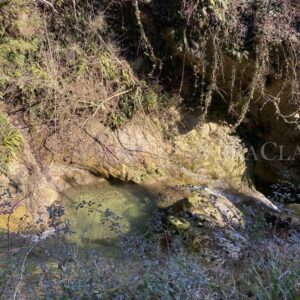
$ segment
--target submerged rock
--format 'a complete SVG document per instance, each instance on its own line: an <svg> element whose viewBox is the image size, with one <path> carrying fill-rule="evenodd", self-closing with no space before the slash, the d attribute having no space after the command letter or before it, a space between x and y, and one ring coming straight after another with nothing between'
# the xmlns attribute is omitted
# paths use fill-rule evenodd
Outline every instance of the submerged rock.
<svg viewBox="0 0 300 300"><path fill-rule="evenodd" d="M68 222L70 227L70 233L66 236L70 242L75 243L81 248L87 247L96 248L102 250L104 245L111 245L114 249L118 244L120 236L138 232L147 231L153 212L155 208L151 194L150 194L142 188L136 185L122 184L111 184L107 183L96 184L76 187L68 189L63 193L62 202L66 212L64 216Z"/></svg>

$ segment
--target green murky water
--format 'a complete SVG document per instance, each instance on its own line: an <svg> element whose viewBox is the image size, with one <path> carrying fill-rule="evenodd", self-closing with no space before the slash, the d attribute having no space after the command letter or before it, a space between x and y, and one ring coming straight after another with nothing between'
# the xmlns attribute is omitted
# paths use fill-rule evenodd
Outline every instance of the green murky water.
<svg viewBox="0 0 300 300"><path fill-rule="evenodd" d="M146 232L150 225L150 219L155 208L152 196L142 188L136 185L124 184L113 184L105 183L103 184L83 186L70 189L66 191L62 200L66 211L65 216L69 222L71 233L67 235L68 241L77 244L79 248L87 248L100 250L105 254L115 255L118 251L118 242L121 236L133 233L142 233Z"/></svg>

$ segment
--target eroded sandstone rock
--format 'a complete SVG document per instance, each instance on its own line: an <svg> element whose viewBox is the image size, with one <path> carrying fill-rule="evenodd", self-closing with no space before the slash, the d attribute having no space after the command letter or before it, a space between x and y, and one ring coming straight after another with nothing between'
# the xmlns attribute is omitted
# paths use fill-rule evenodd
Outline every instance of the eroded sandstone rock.
<svg viewBox="0 0 300 300"><path fill-rule="evenodd" d="M184 210L199 219L199 222L209 222L210 226L225 227L240 226L244 227L243 213L225 197L212 194L205 190L202 191L192 196L188 197L184 205Z"/></svg>

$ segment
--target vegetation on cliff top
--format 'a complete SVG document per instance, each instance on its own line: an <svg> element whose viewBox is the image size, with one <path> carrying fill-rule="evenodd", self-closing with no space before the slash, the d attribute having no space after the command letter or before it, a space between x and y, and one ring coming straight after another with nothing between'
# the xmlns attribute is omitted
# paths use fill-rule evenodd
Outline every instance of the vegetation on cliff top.
<svg viewBox="0 0 300 300"><path fill-rule="evenodd" d="M192 105L202 108L198 121L205 120L213 100L225 102L230 116L234 117L235 128L241 123L254 102L261 101L262 108L271 103L275 114L286 122L298 125L298 119L294 117L299 108L298 62L299 58L299 4L295 1L284 0L276 1L183 1L115 1L111 2L81 1L74 2L62 1L55 2L14 0L2 2L0 18L1 29L0 40L1 100L23 111L32 131L39 123L48 124L56 131L75 118L85 123L87 119L97 117L110 126L117 127L138 111L151 112L166 104L173 94L181 95L185 98L192 98ZM129 57L140 78L135 75L126 61L120 57L119 52ZM167 85L171 95L162 92L157 83L164 85L171 80ZM282 105L287 100L292 108L286 112Z"/></svg>
<svg viewBox="0 0 300 300"><path fill-rule="evenodd" d="M97 10L97 5L79 3L74 7L66 1L56 2L54 10L41 1L23 1L19 0L4 2L1 7L0 23L2 28L0 38L0 71L1 99L10 106L14 106L16 111L23 111L25 120L30 129L34 130L37 125L46 124L57 131L64 127L69 122L83 123L92 118L99 117L105 124L115 127L120 126L126 118L131 118L134 113L139 110L148 112L157 109L159 95L143 81L137 79L126 61L118 57L117 47L106 38L108 29L102 10Z"/></svg>
<svg viewBox="0 0 300 300"><path fill-rule="evenodd" d="M287 101L291 104L295 104L294 113L299 109L299 86L298 61L300 56L299 33L299 3L295 1L237 1L164 1L164 5L157 1L153 1L153 11L162 22L173 28L172 36L179 53L183 56L183 72L186 66L194 69L196 90L198 91L201 106L205 117L212 102L216 97L227 103L228 112L236 118L235 128L241 123L254 102L261 101L261 106L270 105L269 109L273 109L278 118L282 118L287 122L293 123L292 112L289 118L282 109L282 103ZM167 11L168 18L163 17L163 10ZM179 22L180 26L176 26Z"/></svg>

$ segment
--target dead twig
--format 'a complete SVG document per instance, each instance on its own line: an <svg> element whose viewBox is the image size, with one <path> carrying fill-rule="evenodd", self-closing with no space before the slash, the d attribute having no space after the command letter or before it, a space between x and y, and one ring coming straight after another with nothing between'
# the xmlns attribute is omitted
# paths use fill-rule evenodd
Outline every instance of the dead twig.
<svg viewBox="0 0 300 300"><path fill-rule="evenodd" d="M36 0L36 1L44 4L48 6L56 13L58 13L58 12L55 8L53 4L53 3L50 2L46 0Z"/></svg>

